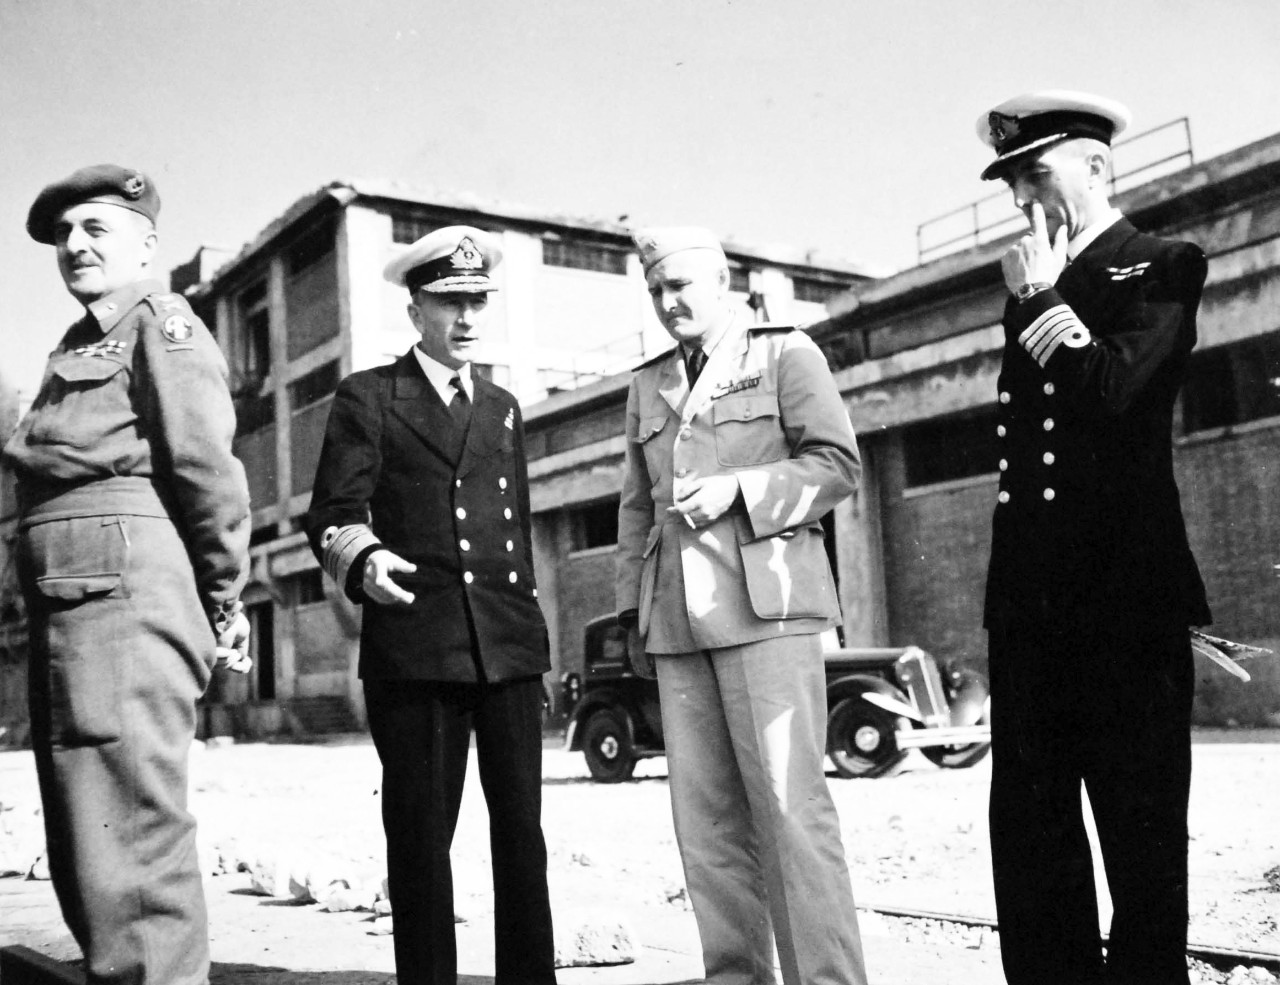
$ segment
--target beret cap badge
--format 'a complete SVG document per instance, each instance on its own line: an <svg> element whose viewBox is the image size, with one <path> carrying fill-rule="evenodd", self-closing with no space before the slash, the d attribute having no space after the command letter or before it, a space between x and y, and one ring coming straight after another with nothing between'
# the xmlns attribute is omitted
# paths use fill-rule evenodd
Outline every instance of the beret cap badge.
<svg viewBox="0 0 1280 985"><path fill-rule="evenodd" d="M122 191L125 196L132 200L136 200L140 199L146 188L145 178L140 174L132 171L122 184Z"/></svg>

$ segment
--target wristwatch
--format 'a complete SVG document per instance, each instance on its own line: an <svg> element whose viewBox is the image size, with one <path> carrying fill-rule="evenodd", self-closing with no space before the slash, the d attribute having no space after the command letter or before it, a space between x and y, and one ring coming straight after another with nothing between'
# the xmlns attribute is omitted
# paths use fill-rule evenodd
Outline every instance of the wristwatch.
<svg viewBox="0 0 1280 985"><path fill-rule="evenodd" d="M1023 302L1040 293L1053 287L1052 283L1044 282L1032 282L1020 286L1017 290L1013 292L1017 301Z"/></svg>

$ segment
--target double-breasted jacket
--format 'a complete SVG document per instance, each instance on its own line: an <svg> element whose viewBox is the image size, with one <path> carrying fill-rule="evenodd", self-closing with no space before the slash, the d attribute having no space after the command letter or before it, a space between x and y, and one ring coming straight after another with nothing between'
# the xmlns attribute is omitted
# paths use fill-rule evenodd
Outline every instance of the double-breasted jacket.
<svg viewBox="0 0 1280 985"><path fill-rule="evenodd" d="M1173 467L1171 429L1176 396L1186 377L1188 356L1196 341L1196 314L1206 274L1206 259L1197 246L1141 234L1123 217L1098 236L1063 272L1054 287L1020 303L1010 298L1003 317L1006 342L998 384L999 487L985 607L987 625L999 614L1049 621L1080 618L1132 628L1206 624L1210 619L1202 580L1188 544Z"/></svg>
<svg viewBox="0 0 1280 985"><path fill-rule="evenodd" d="M366 603L362 582L363 563L372 551L385 547L418 567L415 572L393 577L416 597L411 606L364 604L358 673L363 678L394 678L465 682L510 680L538 675L549 669L547 631L537 599L533 565L528 485L521 414L514 396L497 385L476 377L470 423L464 434L410 352L392 364L355 373L342 382L333 400L306 523L314 552L353 602Z"/></svg>

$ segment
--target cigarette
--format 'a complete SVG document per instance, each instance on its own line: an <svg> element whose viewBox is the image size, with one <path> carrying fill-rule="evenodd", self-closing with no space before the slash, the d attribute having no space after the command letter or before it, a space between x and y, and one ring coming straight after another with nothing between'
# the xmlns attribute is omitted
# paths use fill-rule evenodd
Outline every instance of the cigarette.
<svg viewBox="0 0 1280 985"><path fill-rule="evenodd" d="M696 530L696 526L694 520L690 514L684 514L684 518L690 527L692 529Z"/></svg>

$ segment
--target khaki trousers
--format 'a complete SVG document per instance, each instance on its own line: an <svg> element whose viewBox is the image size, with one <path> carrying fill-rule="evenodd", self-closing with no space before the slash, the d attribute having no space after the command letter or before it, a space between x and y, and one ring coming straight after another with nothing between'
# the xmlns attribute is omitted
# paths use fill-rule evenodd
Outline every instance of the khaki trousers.
<svg viewBox="0 0 1280 985"><path fill-rule="evenodd" d="M659 655L656 660L669 770L673 817L687 885L701 937L707 982L716 985L763 985L774 982L771 928L786 985L865 985L866 978L854 902L839 832L839 821L823 773L826 727L825 676L819 637L806 635L776 638L734 647L677 655Z"/></svg>

